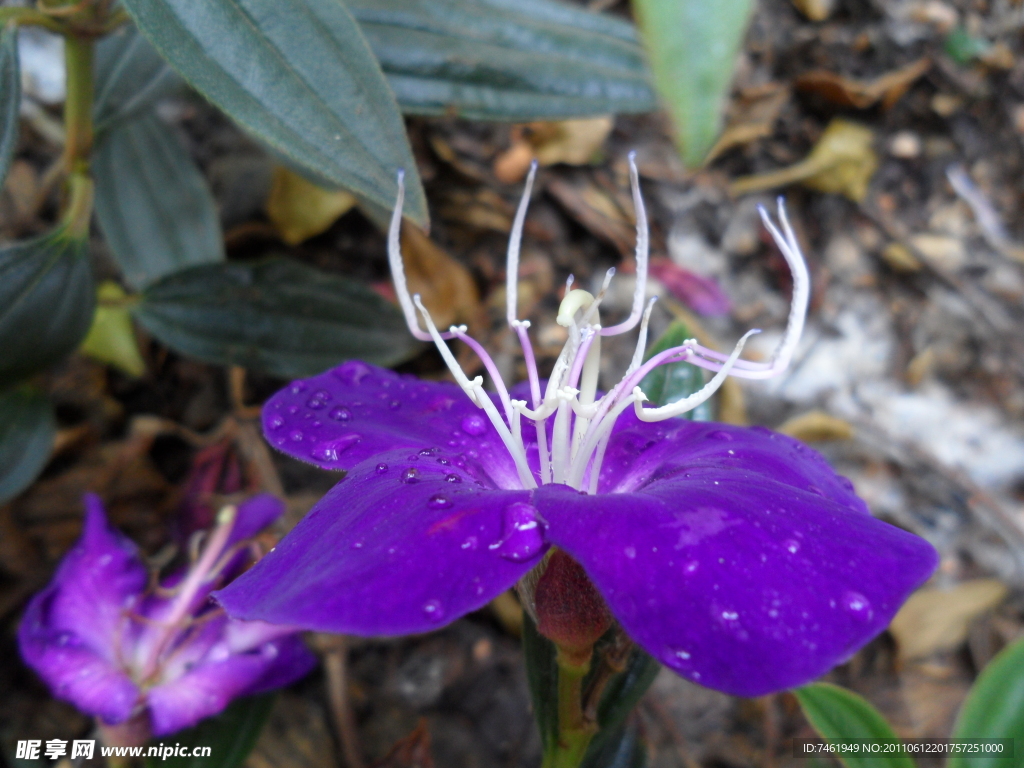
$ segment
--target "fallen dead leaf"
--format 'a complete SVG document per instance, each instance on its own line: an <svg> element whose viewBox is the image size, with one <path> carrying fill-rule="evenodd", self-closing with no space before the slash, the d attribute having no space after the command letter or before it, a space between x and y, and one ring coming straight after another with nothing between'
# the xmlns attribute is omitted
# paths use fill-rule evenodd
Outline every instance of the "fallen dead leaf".
<svg viewBox="0 0 1024 768"><path fill-rule="evenodd" d="M828 18L834 10L836 5L835 0L792 0L794 6L807 18L812 21L822 21Z"/></svg>
<svg viewBox="0 0 1024 768"><path fill-rule="evenodd" d="M435 764L431 756L431 741L425 718L421 719L415 730L397 742L383 759L373 764L372 768L434 768Z"/></svg>
<svg viewBox="0 0 1024 768"><path fill-rule="evenodd" d="M777 428L777 431L795 438L804 442L816 442L832 440L847 440L852 438L854 434L853 426L847 421L820 410L813 410L789 419Z"/></svg>
<svg viewBox="0 0 1024 768"><path fill-rule="evenodd" d="M740 178L730 183L729 192L734 196L767 190L798 182L822 192L842 194L857 202L862 201L867 193L868 186L879 163L878 158L872 147L874 136L870 128L837 117L829 124L807 158L792 166L775 171Z"/></svg>
<svg viewBox="0 0 1024 768"><path fill-rule="evenodd" d="M894 71L868 81L850 79L829 71L817 70L805 73L797 78L794 86L801 91L814 93L833 103L843 106L865 109L881 102L883 109L888 109L904 95L913 83L930 69L932 64L931 60L925 57Z"/></svg>
<svg viewBox="0 0 1024 768"><path fill-rule="evenodd" d="M966 640L970 623L981 614L996 607L1005 597L1008 591L1006 585L995 579L977 579L964 582L950 589L926 588L914 593L895 616L889 627L898 644L900 658L904 660L926 657L936 652L955 649Z"/></svg>
<svg viewBox="0 0 1024 768"><path fill-rule="evenodd" d="M445 330L453 324L465 323L472 329L478 326L483 316L478 289L469 271L414 225L405 222L402 232L402 252L409 289L412 294L420 294L438 329Z"/></svg>
<svg viewBox="0 0 1024 768"><path fill-rule="evenodd" d="M882 251L881 255L883 259L889 267L898 272L914 272L919 271L922 267L920 260L915 257L909 248L902 244L897 242L893 242L888 244Z"/></svg>
<svg viewBox="0 0 1024 768"><path fill-rule="evenodd" d="M594 235L612 244L626 258L633 253L635 243L635 221L631 214L627 214L613 197L599 187L591 179L577 178L573 180L558 176L548 182L547 189L575 220Z"/></svg>
<svg viewBox="0 0 1024 768"><path fill-rule="evenodd" d="M727 150L735 147L744 145L772 134L774 123L791 96L790 88L778 83L771 83L764 86L742 91L731 107L731 115L727 126L705 160L705 165Z"/></svg>
<svg viewBox="0 0 1024 768"><path fill-rule="evenodd" d="M610 116L549 122L530 123L515 131L511 147L496 158L493 166L496 177L504 183L514 183L523 179L533 159L543 166L559 164L584 165L592 162L614 126L614 118Z"/></svg>
<svg viewBox="0 0 1024 768"><path fill-rule="evenodd" d="M274 171L272 186L265 205L266 213L286 244L295 245L325 231L342 215L351 209L357 202L355 197L347 191L325 189L284 167L277 167Z"/></svg>

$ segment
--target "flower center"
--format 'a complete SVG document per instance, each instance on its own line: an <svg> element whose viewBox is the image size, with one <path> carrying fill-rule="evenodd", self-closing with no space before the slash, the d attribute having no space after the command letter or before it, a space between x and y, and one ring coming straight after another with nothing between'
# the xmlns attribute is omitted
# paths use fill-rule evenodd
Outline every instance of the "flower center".
<svg viewBox="0 0 1024 768"><path fill-rule="evenodd" d="M763 208L759 209L764 224L784 256L793 276L793 298L785 332L768 362L739 360L745 343L756 329L743 334L729 355L703 347L692 338L643 362L649 322L655 299L645 302L648 267L648 227L634 154L629 155L632 195L636 213L636 282L630 315L621 323L607 328L601 326L599 308L616 270L610 268L597 295L572 287L574 278L570 275L556 321L568 330L568 337L543 391L529 334L530 321L517 318L517 292L519 251L528 204L536 172L536 162L531 168L511 231L507 255L507 323L521 342L530 388L530 401L512 399L492 359L479 343L467 335L467 326L453 326L445 333L439 332L419 296L409 294L400 249L401 214L404 197L403 172L398 175L399 191L389 231L388 244L389 260L397 296L411 333L420 340L434 342L458 384L489 419L514 460L523 489L556 482L596 494L603 458L616 420L630 405L642 421L659 421L680 416L713 396L728 375L760 380L778 375L788 366L803 330L809 298L809 273L780 197L777 227ZM638 384L657 366L684 361L716 373L700 391L660 407L643 407L648 399ZM633 360L618 383L599 398L597 394L601 338L630 331L640 324ZM465 342L477 354L492 380L499 404L484 390L483 377L468 378L445 342L454 338ZM527 462L522 422L525 417L535 432L539 467L536 475ZM428 330L420 329L418 314Z"/></svg>

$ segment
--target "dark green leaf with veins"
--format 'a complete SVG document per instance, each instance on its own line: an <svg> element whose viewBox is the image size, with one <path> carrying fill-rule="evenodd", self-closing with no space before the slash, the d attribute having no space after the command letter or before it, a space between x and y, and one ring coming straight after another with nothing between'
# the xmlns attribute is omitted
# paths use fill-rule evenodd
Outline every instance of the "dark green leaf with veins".
<svg viewBox="0 0 1024 768"><path fill-rule="evenodd" d="M97 133L102 134L122 121L137 115L161 97L169 94L181 86L181 80L145 38L132 25L126 25L98 41L95 53L95 84L94 119Z"/></svg>
<svg viewBox="0 0 1024 768"><path fill-rule="evenodd" d="M249 131L295 163L389 210L397 194L396 173L403 167L406 172L406 214L422 225L428 221L426 204L397 103L355 19L339 0L122 0L142 32L187 82Z"/></svg>
<svg viewBox="0 0 1024 768"><path fill-rule="evenodd" d="M141 324L162 342L183 353L217 364L236 364L283 377L296 377L316 374L347 359L355 358L389 366L409 357L417 348L398 309L361 283L320 271L291 260L271 260L255 263L234 262L194 267L168 276L145 289L135 315Z"/></svg>
<svg viewBox="0 0 1024 768"><path fill-rule="evenodd" d="M0 249L0 351L0 388L15 383L54 364L77 348L91 325L95 303L95 294L87 240L70 237L60 228L49 234Z"/></svg>
<svg viewBox="0 0 1024 768"><path fill-rule="evenodd" d="M348 4L375 52L404 112L419 114L454 114L474 119L507 120L553 119L655 110L656 101L642 50L631 23L552 0L349 0Z"/></svg>
<svg viewBox="0 0 1024 768"><path fill-rule="evenodd" d="M222 236L215 204L204 179L172 129L151 112L121 123L106 136L96 151L93 163L96 187L95 207L99 225L127 282L134 288L140 288L166 275L187 267L224 261Z"/></svg>
<svg viewBox="0 0 1024 768"><path fill-rule="evenodd" d="M17 45L17 28L12 25L0 31L0 186L2 186L17 144L19 130L19 115L21 95L19 64Z"/></svg>
<svg viewBox="0 0 1024 768"><path fill-rule="evenodd" d="M6 501L28 487L45 466L51 453L56 429L53 407L45 394L27 385L0 391L0 504Z"/></svg>

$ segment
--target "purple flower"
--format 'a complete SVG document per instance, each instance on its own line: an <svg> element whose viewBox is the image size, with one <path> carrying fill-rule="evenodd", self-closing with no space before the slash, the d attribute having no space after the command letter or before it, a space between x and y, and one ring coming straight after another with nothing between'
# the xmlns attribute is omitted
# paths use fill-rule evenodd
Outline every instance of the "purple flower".
<svg viewBox="0 0 1024 768"><path fill-rule="evenodd" d="M288 684L307 673L316 662L292 628L228 618L208 597L211 591L249 562L244 549L250 539L284 512L282 503L270 495L260 495L237 507L225 507L192 566L151 589L150 575L135 544L110 527L98 496L86 496L86 515L82 537L63 559L52 582L31 600L19 628L19 643L24 660L46 681L56 695L111 726L147 716L152 734L170 734L222 711L233 698Z"/></svg>
<svg viewBox="0 0 1024 768"><path fill-rule="evenodd" d="M248 573L215 595L232 616L361 635L394 635L428 631L481 607L537 566L551 546L565 551L583 568L626 633L648 652L687 679L734 694L751 696L799 685L826 672L883 630L903 600L935 570L936 554L928 542L873 518L847 479L837 476L819 454L786 436L763 429L672 419L709 398L728 374L764 379L786 368L802 330L808 301L808 271L780 204L781 233L762 210L763 220L791 266L794 279L793 304L785 334L772 359L760 364L739 360L746 335L727 356L689 341L642 363L651 304L644 308L648 231L635 168L631 162L633 194L638 216L637 286L630 318L603 328L598 311L602 296L568 288L558 318L570 337L546 384L539 377L526 328L515 312L518 252L532 172L513 227L508 259L508 322L522 343L529 380L508 391L487 353L458 326L440 335L420 301L407 291L398 245L401 193L390 231L389 250L396 291L414 336L434 340L459 385L416 380L356 361L282 389L263 408L264 429L271 444L294 457L347 474L279 546ZM717 373L703 390L676 403L647 408L639 383L657 365L683 360ZM629 330L641 323L635 357L619 384L602 394L596 389L601 338ZM497 387L492 395L465 375L443 341L460 338L477 352Z"/></svg>

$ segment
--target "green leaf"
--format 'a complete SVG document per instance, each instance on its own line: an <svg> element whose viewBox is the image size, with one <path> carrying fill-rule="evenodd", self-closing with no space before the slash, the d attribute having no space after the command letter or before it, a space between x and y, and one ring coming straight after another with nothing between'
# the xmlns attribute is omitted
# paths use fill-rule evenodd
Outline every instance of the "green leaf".
<svg viewBox="0 0 1024 768"><path fill-rule="evenodd" d="M236 700L219 715L202 721L194 727L174 734L172 742L192 748L197 746L210 747L210 757L186 757L170 756L166 758L150 756L146 759L146 768L239 768L253 749L261 732L269 717L276 698L276 691ZM172 739L167 739L169 747Z"/></svg>
<svg viewBox="0 0 1024 768"><path fill-rule="evenodd" d="M622 672L614 675L608 680L598 705L597 717L599 730L589 746L580 768L630 768L643 766L644 751L635 734L626 724L626 719L651 684L661 668L658 662L639 648L634 648ZM527 612L524 616L522 640L529 686L535 719L539 727L545 755L558 737L558 670L555 644L538 633L535 623ZM595 647L594 670L610 639L607 634ZM584 681L584 689L588 683L589 679Z"/></svg>
<svg viewBox="0 0 1024 768"><path fill-rule="evenodd" d="M352 357L388 366L407 358L417 348L398 309L364 285L344 277L322 272L291 260L270 260L253 263L233 262L195 267L168 276L147 288L135 312L140 323L157 338L178 351L212 363L240 365L283 377L297 377L317 373Z"/></svg>
<svg viewBox="0 0 1024 768"><path fill-rule="evenodd" d="M129 285L140 288L166 275L194 265L224 261L222 236L215 203L204 179L173 131L151 111L139 117L122 123L110 131L96 151L93 163L96 188L95 205L98 223Z"/></svg>
<svg viewBox="0 0 1024 768"><path fill-rule="evenodd" d="M660 406L687 397L702 388L705 384L703 371L696 366L683 362L660 365L645 376L639 386L652 402ZM674 321L653 346L647 352L644 358L645 362L660 353L674 347L681 346L691 335L686 325L680 321ZM710 401L706 401L681 417L699 421L711 421L713 417Z"/></svg>
<svg viewBox="0 0 1024 768"><path fill-rule="evenodd" d="M49 234L0 249L0 387L8 386L55 363L76 349L90 327L95 301L92 273L89 261L87 240L68 236L61 227Z"/></svg>
<svg viewBox="0 0 1024 768"><path fill-rule="evenodd" d="M1014 738L1014 766L1024 765L1024 638L1006 648L990 661L974 684L960 712L953 732L954 738L971 739L994 738ZM1000 766L1008 763L987 758L953 755L948 762L948 768L973 768L977 766Z"/></svg>
<svg viewBox="0 0 1024 768"><path fill-rule="evenodd" d="M635 726L631 725L621 725L613 731L601 731L594 738L579 768L646 768L647 764L646 748Z"/></svg>
<svg viewBox="0 0 1024 768"><path fill-rule="evenodd" d="M53 407L45 393L27 385L0 391L0 504L12 498L30 485L46 465L52 451L56 427Z"/></svg>
<svg viewBox="0 0 1024 768"><path fill-rule="evenodd" d="M526 669L534 716L540 732L544 755L548 753L558 738L558 668L556 658L556 649L553 643L538 632L536 625L529 613L524 612L524 619L522 641Z"/></svg>
<svg viewBox="0 0 1024 768"><path fill-rule="evenodd" d="M581 768L625 768L634 764L642 766L643 746L632 729L626 725L627 718L652 683L661 669L660 663L640 648L635 646L623 672L613 676L608 682L598 707L598 722L600 730L591 742Z"/></svg>
<svg viewBox="0 0 1024 768"><path fill-rule="evenodd" d="M875 739L895 741L899 740L882 715L865 699L850 691L828 683L813 683L793 690L808 721L821 737L832 742L845 739ZM873 754L867 757L847 754L838 758L848 768L914 768L914 762L907 755L893 754Z"/></svg>
<svg viewBox="0 0 1024 768"><path fill-rule="evenodd" d="M677 145L686 164L691 167L699 165L713 145L720 130L724 102L730 86L737 57L752 7L752 0L634 0L633 5L649 56L658 93L673 119Z"/></svg>
<svg viewBox="0 0 1024 768"><path fill-rule="evenodd" d="M95 54L95 96L93 117L97 134L101 134L119 122L139 113L159 98L168 94L180 86L181 82L177 75L143 36L138 33L134 26L126 24L97 43Z"/></svg>
<svg viewBox="0 0 1024 768"><path fill-rule="evenodd" d="M416 114L455 114L473 119L502 120L554 119L613 113L650 111L658 107L635 28L628 22L551 0L348 0L348 5L366 35L404 112Z"/></svg>
<svg viewBox="0 0 1024 768"><path fill-rule="evenodd" d="M191 85L241 125L294 162L389 210L397 195L396 172L406 169L406 214L423 226L428 220L425 199L397 103L357 23L339 0L122 0L141 31Z"/></svg>
<svg viewBox="0 0 1024 768"><path fill-rule="evenodd" d="M18 140L21 93L19 62L17 46L17 27L12 25L0 30L0 187L2 187Z"/></svg>

